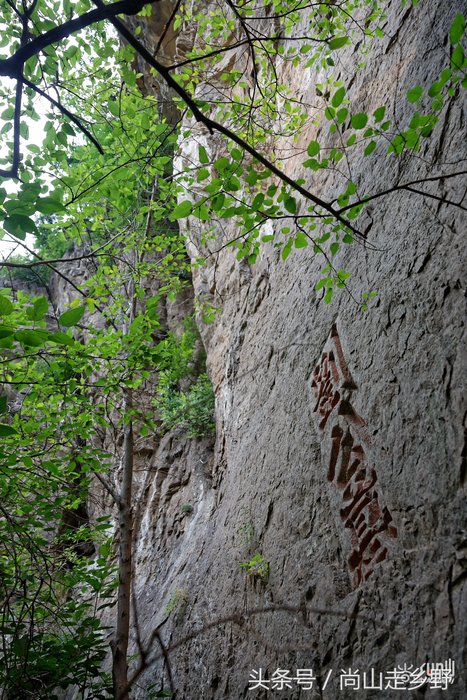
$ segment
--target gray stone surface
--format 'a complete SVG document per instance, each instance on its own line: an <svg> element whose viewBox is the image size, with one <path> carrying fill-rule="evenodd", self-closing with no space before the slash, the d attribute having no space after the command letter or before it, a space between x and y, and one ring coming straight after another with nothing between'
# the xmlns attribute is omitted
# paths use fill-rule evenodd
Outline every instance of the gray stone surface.
<svg viewBox="0 0 467 700"><path fill-rule="evenodd" d="M224 250L194 275L195 294L206 295L221 309L211 326L201 327L216 396L217 437L215 447L170 436L146 454L137 531L135 587L143 639L167 617L160 630L165 645L179 645L169 656L179 699L302 698L425 697L424 691L338 689L340 669L385 672L399 665L455 660L456 682L446 691L426 689L426 698L465 698L465 563L465 451L463 434L465 374L462 234L466 225L458 210L416 195L397 193L371 204L372 228L368 239L375 250L356 243L337 255L337 266L352 270L352 293L376 289L380 295L370 312L362 315L357 304L343 292L327 307L314 290L321 264L308 249L293 252L284 264L274 250L265 248L255 266L236 262L232 251ZM352 406L367 426L366 459L377 472L379 490L397 529L386 559L375 566L369 578L357 585L347 563L351 542L339 514L342 498L336 485L327 479L331 442L318 428L311 378L333 325L337 324L345 360L358 388L352 392ZM372 46L366 69L357 74L351 89L352 102L368 112L387 102L396 104L395 117L404 122L410 107L401 96L417 82L429 83L446 60L443 41L455 11L464 5L458 0L445 4L422 2L413 10L401 9L399 2L390 2L385 39ZM400 177L408 179L439 171L444 163L460 162L466 118L455 99L430 142L415 158L354 158L354 180L363 191L384 190ZM248 691L249 674L260 667L268 672L312 668L317 679L314 690ZM314 75L289 69L286 76L305 102L315 96ZM260 552L269 563L268 580L248 576L241 564ZM157 662L141 678L134 698L148 698L147 686L161 677L163 663ZM310 175L308 186L329 199L339 186L339 176L314 181ZM354 70L355 55L344 50L340 66L343 76ZM196 255L196 222L190 222L189 254ZM461 199L463 189L446 180L443 191ZM199 136L215 154L220 146L200 129ZM310 127L298 145L303 148L318 133ZM299 158L287 162L288 173L297 175ZM168 617L167 605L175 597L177 605ZM259 612L265 607L302 609ZM194 144L185 143L181 155L188 155ZM326 690L318 689L332 669ZM212 621L232 617L204 631ZM186 504L194 506L190 514L179 510ZM236 235L232 224L225 235Z"/></svg>

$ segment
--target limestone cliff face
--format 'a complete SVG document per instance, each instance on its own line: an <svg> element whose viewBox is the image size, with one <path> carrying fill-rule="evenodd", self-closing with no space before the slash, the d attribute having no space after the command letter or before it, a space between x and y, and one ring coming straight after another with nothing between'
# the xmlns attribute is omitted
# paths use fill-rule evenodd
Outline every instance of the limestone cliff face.
<svg viewBox="0 0 467 700"><path fill-rule="evenodd" d="M351 686L340 690L340 669L385 673L398 666L455 660L456 682L446 691L426 690L428 697L465 697L465 476L463 430L463 314L461 221L459 211L438 202L400 192L374 202L368 210L373 222L369 239L373 248L355 244L338 257L338 266L351 270L353 293L376 289L379 298L369 313L362 314L357 304L344 292L327 307L314 290L321 264L308 249L294 252L284 264L274 250L264 248L255 266L237 262L230 249L222 251L194 274L194 294L207 296L220 310L211 326L200 325L216 395L217 438L213 453L210 445L169 435L142 456L146 466L136 533L135 590L143 639L166 618L160 633L167 646L186 640L169 655L178 697L186 700L255 697L354 697ZM421 2L416 9L404 9L390 2L385 38L372 46L367 68L357 73L351 89L352 100L368 112L421 81L429 83L446 61L442 44L452 18L442 3ZM428 149L415 159L383 159L376 156L354 161L354 180L365 191L390 187L399 171L407 180L424 173L424 161L437 156L445 163L459 162L464 116L454 101ZM312 669L316 680L311 691L295 682L283 690L249 690L250 673L261 668L269 680L276 669ZM285 77L304 104L315 96L315 76L289 68ZM165 675L160 661L142 676L134 697L147 698L149 685ZM269 563L268 577L250 575L242 565L258 553ZM214 156L220 145L200 128L194 134ZM196 258L201 243L193 220L188 252ZM337 182L331 177L319 183L317 193L332 197ZM341 76L352 70L353 54L342 52ZM157 30L148 25L142 35L149 46L157 44ZM391 689L379 693L361 689L362 697L400 697ZM445 180L450 199L461 199L464 191ZM408 104L398 98L395 118L404 121ZM298 146L304 148L316 132L307 132ZM290 159L286 170L296 176L298 163ZM303 611L258 611L283 606ZM231 618L200 632L205 625L222 618ZM182 160L194 146L182 143ZM448 3L453 12L464 3Z"/></svg>

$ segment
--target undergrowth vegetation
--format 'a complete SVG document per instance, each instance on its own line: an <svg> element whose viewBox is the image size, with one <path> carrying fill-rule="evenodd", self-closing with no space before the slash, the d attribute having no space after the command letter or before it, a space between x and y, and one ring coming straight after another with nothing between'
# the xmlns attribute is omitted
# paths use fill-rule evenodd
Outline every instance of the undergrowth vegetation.
<svg viewBox="0 0 467 700"><path fill-rule="evenodd" d="M215 398L211 382L205 371L205 353L199 333L192 317L187 317L184 324L184 331L179 335L172 332L159 345L161 356L160 369L154 404L159 413L164 430L179 428L185 429L189 438L199 438L212 436L215 430L214 415Z"/></svg>

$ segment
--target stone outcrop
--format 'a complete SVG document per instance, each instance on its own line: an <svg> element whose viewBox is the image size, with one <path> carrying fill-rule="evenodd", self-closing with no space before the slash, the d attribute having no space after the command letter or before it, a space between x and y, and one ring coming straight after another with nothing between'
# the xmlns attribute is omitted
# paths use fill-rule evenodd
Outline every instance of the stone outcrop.
<svg viewBox="0 0 467 700"><path fill-rule="evenodd" d="M374 288L379 294L369 313L362 313L354 298L343 292L328 307L314 290L321 264L309 248L293 252L285 263L275 249L264 247L255 265L237 261L230 250L223 250L194 272L194 291L220 309L212 324L200 327L207 352L207 366L215 388L217 436L215 446L170 434L140 457L145 465L136 530L135 589L141 635L147 640L157 625L170 652L171 671L179 699L196 700L254 698L354 697L356 685L340 688L344 671L363 682L363 672L382 674L387 683L393 668L454 661L456 681L446 690L411 687L412 697L465 697L465 568L466 564L464 406L465 372L461 237L464 220L459 209L409 193L396 192L368 206L369 246L357 243L338 253L337 266L350 270L352 296ZM417 83L429 84L446 62L443 41L459 3L421 3L415 8L401 8L399 1L390 3L384 38L371 46L366 68L356 73L350 99L367 112L392 101L396 119L403 123L411 107L400 96ZM383 158L380 153L353 162L353 178L362 191L385 190L401 173L407 179L424 176L426 163L438 158L438 164L459 162L464 115L453 99L431 141L415 158ZM288 67L285 78L304 104L313 100L316 79L311 70L297 72ZM167 673L161 658L140 677L134 696L147 699L150 685L167 684ZM338 175L306 184L331 199L338 186ZM194 136L215 156L221 146L200 127L194 127ZM295 680L281 690L270 687L276 669L287 669ZM441 186L448 199L461 200L465 193L452 179ZM397 689L370 690L368 678L362 697L399 697ZM343 50L340 68L344 79L354 68L351 48ZM196 257L201 246L194 221L190 223L189 253ZM154 48L160 28L145 26L141 37ZM261 669L268 689L250 690L249 682ZM321 132L311 126L296 147L301 149ZM309 690L297 670L313 669L313 688ZM299 158L287 160L287 173L297 176ZM182 144L181 158L189 156L193 143ZM268 572L259 572L259 562L268 563ZM227 224L226 240L236 232Z"/></svg>

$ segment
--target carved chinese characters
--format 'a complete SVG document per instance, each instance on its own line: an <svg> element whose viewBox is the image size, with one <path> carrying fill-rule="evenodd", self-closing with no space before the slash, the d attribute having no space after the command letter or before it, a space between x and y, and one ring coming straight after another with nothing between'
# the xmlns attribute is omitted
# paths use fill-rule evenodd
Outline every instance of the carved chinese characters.
<svg viewBox="0 0 467 700"><path fill-rule="evenodd" d="M330 444L327 478L341 491L340 520L345 528L349 529L352 549L347 561L357 587L372 574L375 565L387 558L391 541L398 535L390 512L384 504L375 469L369 464L363 445L369 443L369 437L364 420L355 411L351 403L351 395L358 389L348 370L336 326L334 324L320 359L313 372L312 387L316 400L314 410L321 433L328 438L322 444Z"/></svg>

